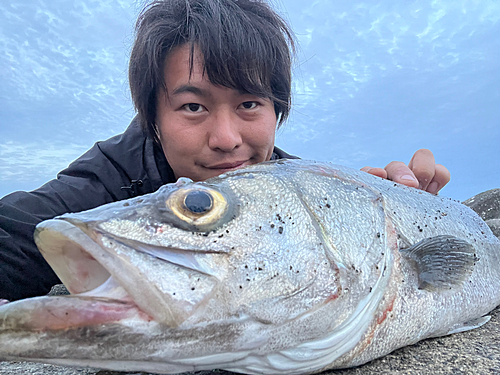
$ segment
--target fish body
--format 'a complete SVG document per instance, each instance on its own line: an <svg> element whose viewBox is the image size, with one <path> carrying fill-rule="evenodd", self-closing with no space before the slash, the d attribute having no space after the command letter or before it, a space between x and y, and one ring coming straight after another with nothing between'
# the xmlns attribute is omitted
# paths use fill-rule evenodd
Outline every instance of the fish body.
<svg viewBox="0 0 500 375"><path fill-rule="evenodd" d="M0 305L0 359L37 361L67 365L100 367L113 370L167 373L217 369L253 374L299 374L360 365L416 341L477 328L488 321L487 313L500 304L500 243L482 219L464 205L355 170L326 163L297 160L282 160L243 168L200 183L181 178L177 183L166 185L154 193L75 214L68 214L39 224L35 236L38 247L72 295L31 299Z"/></svg>

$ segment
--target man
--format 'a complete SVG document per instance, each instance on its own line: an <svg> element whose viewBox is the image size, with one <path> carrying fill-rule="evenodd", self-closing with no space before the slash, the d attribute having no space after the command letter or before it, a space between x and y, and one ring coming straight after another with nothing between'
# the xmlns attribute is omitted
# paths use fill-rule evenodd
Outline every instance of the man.
<svg viewBox="0 0 500 375"><path fill-rule="evenodd" d="M285 22L263 1L237 0L165 0L154 2L145 8L137 22L136 37L130 59L129 78L132 96L138 114L124 134L99 143L59 174L57 179L32 192L17 192L0 199L0 298L11 300L44 294L59 281L37 250L32 237L34 229L39 222L67 212L77 212L115 201L155 191L163 184L174 182L181 176L201 181L227 171L272 159L292 157L274 146L275 131L286 119L290 110L292 34ZM400 162L392 162L385 169L365 167L366 172L436 193L449 181L449 172L442 166L435 164L431 151L419 150L407 166Z"/></svg>

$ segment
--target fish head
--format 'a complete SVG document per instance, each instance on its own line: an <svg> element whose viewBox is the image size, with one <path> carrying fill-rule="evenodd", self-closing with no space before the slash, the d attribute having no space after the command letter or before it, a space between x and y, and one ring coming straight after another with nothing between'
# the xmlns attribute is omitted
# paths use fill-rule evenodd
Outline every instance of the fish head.
<svg viewBox="0 0 500 375"><path fill-rule="evenodd" d="M315 226L314 219L305 211L300 197L274 170L258 169L235 173L205 182L196 182L183 178L176 183L163 186L156 193L106 205L81 213L67 214L40 224L35 232L35 240L42 254L71 293L87 297L130 299L144 312L154 320L170 327L176 327L191 319L190 324L219 317L249 316L261 322L283 322L309 310L314 304L334 298L339 293L339 267L323 252L322 239L306 228ZM316 291L318 284L323 284L323 292Z"/></svg>

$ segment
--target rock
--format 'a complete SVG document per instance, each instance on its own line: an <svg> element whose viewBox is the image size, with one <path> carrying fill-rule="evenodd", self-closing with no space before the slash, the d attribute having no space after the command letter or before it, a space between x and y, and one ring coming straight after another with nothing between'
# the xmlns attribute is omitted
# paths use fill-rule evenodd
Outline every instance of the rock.
<svg viewBox="0 0 500 375"><path fill-rule="evenodd" d="M485 192L479 194L463 202L466 205L478 213L481 218L486 222L496 236L500 239L500 189L492 189Z"/></svg>
<svg viewBox="0 0 500 375"><path fill-rule="evenodd" d="M500 219L500 188L492 189L479 194L464 201L463 204L467 205L477 213L478 213L481 218L486 221L492 219Z"/></svg>
<svg viewBox="0 0 500 375"><path fill-rule="evenodd" d="M53 286L48 294L49 295L69 295L70 293L67 289L63 284L58 284Z"/></svg>
<svg viewBox="0 0 500 375"><path fill-rule="evenodd" d="M487 220L486 222L491 229L494 235L498 237L500 240L500 219L489 219L491 220Z"/></svg>

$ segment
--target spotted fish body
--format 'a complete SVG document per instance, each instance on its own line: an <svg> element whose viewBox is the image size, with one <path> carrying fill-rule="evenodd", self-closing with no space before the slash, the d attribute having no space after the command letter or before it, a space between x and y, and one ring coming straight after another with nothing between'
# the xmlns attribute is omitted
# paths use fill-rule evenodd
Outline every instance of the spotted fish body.
<svg viewBox="0 0 500 375"><path fill-rule="evenodd" d="M39 224L35 238L42 253L71 292L72 296L42 297L0 305L0 359L29 360L68 365L101 367L114 370L174 373L218 368L252 374L298 374L359 365L420 340L475 328L487 322L487 313L500 304L500 243L485 223L465 205L347 168L326 163L281 160L248 167L197 184L185 179L161 188L158 192L80 213L67 215Z"/></svg>

